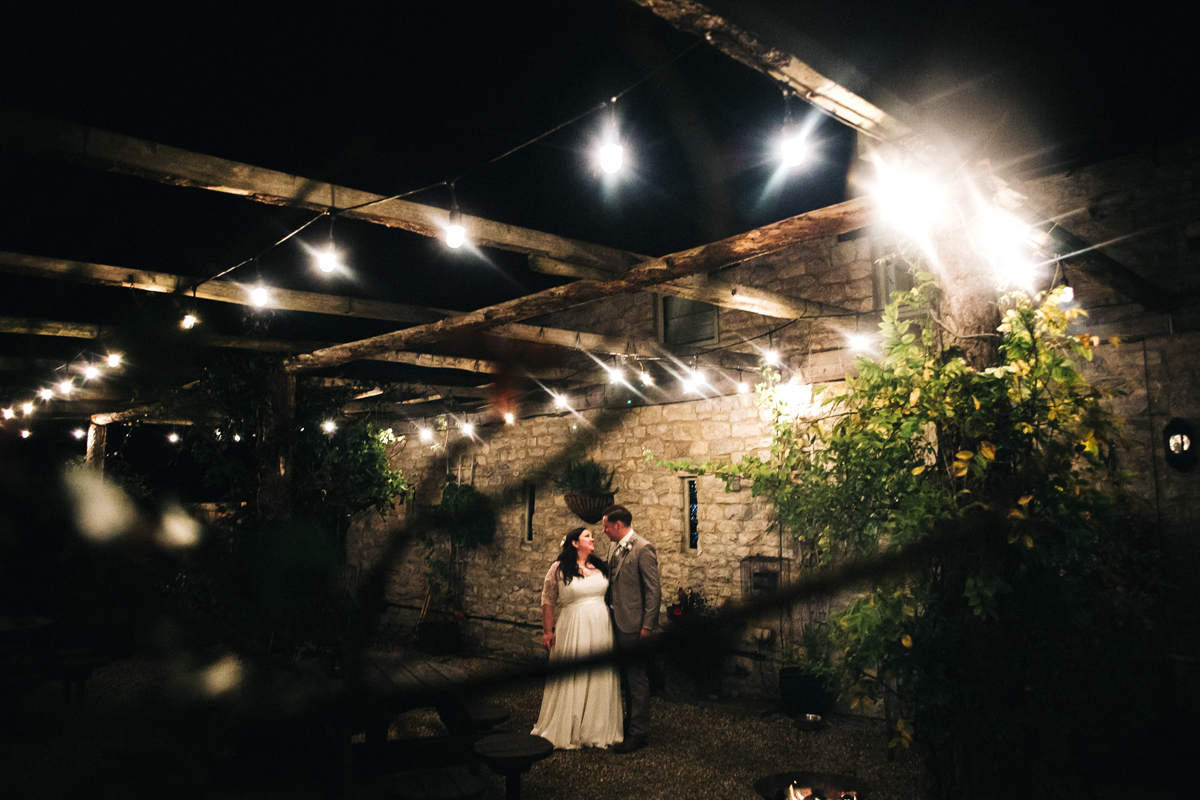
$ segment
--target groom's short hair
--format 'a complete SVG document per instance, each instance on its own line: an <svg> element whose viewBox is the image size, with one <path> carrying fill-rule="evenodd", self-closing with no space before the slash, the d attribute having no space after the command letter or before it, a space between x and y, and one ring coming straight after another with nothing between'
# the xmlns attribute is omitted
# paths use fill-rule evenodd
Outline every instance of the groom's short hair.
<svg viewBox="0 0 1200 800"><path fill-rule="evenodd" d="M625 507L621 505L615 505L610 507L603 512L602 516L607 518L611 522L619 523L625 526L632 526L632 516L630 511Z"/></svg>

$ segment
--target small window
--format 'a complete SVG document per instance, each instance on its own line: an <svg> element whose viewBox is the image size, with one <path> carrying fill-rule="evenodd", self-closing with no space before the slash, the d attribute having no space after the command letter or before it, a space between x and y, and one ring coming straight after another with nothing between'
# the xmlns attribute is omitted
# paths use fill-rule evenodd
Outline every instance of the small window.
<svg viewBox="0 0 1200 800"><path fill-rule="evenodd" d="M536 488L535 484L526 482L523 486L525 501L524 542L533 542L533 523L535 508L535 502Z"/></svg>
<svg viewBox="0 0 1200 800"><path fill-rule="evenodd" d="M692 476L682 478L682 504L683 526L684 535L681 549L685 552L697 553L699 549L699 530L698 479Z"/></svg>
<svg viewBox="0 0 1200 800"><path fill-rule="evenodd" d="M665 345L680 345L717 344L719 339L717 307L707 303L666 295L658 295L658 312L659 338Z"/></svg>

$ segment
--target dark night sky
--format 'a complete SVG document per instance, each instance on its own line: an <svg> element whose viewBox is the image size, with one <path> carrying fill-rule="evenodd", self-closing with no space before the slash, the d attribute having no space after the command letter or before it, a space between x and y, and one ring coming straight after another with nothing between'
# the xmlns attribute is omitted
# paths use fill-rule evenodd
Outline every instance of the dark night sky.
<svg viewBox="0 0 1200 800"><path fill-rule="evenodd" d="M694 41L628 0L534 0L508 3L330 5L316 14L273 3L116 10L97 4L24 4L6 11L0 30L0 107L14 107L220 157L384 194L405 192L460 175L457 196L463 212L655 256L683 249L842 200L853 136L824 117L816 129L816 162L773 187L770 147L784 113L780 91L770 80L707 46ZM1053 3L808 3L716 1L712 8L764 33L844 84L916 123L957 159L986 158L1015 176L1036 174L1191 135L1197 102L1185 26L1153 9ZM260 252L309 216L203 190L172 187L0 149L0 250L201 276L212 275ZM492 250L477 256L413 234L342 220L334 229L353 274L331 281L316 274L300 242L321 243L329 233L324 221L263 257L257 271L273 285L466 311L553 285L557 280L527 271L524 256ZM175 316L172 298L0 274L0 315L107 323ZM206 303L200 308L208 330L226 334L251 332L272 338L354 339L391 329L387 323L356 322ZM618 103L622 132L634 164L617 186L606 186L590 159L603 115L593 115L492 166L476 167L649 76ZM80 353L80 341L1 334L0 356L66 360ZM0 400L10 402L42 375L0 374ZM438 187L411 199L446 208L449 193ZM252 282L256 270L248 266L228 278Z"/></svg>

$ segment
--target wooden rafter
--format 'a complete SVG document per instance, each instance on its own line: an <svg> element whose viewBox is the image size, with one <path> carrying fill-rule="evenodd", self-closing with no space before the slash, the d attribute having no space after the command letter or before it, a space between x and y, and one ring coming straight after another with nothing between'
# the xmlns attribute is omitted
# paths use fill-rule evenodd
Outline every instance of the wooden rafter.
<svg viewBox="0 0 1200 800"><path fill-rule="evenodd" d="M874 211L874 202L868 198L859 198L793 217L706 245L644 262L609 281L580 281L436 322L333 347L289 359L286 365L288 370L301 371L338 365L383 352L407 349L441 340L455 332L480 331L502 324L547 314L603 298L640 291L670 281L731 266L754 257L777 251L793 244L857 229L869 223Z"/></svg>
<svg viewBox="0 0 1200 800"><path fill-rule="evenodd" d="M795 55L775 48L753 33L737 26L695 0L634 0L679 30L699 36L730 57L769 76L782 85L789 87L805 100L848 125L878 139L898 145L913 137L913 130L892 115L820 73Z"/></svg>
<svg viewBox="0 0 1200 800"><path fill-rule="evenodd" d="M344 216L433 237L441 236L448 222L448 210L400 200L159 144L90 127L72 124L13 109L4 109L0 116L0 146L76 159L107 169L175 185L196 187L246 197L262 203L320 210L360 208L340 212ZM592 266L623 267L642 261L640 257L620 250L464 214L462 220L475 244L524 253L541 253L560 260Z"/></svg>
<svg viewBox="0 0 1200 800"><path fill-rule="evenodd" d="M5 252L0 252L0 270L47 278L72 280L162 293L187 278L171 274ZM445 318L455 312L438 309L428 309L380 301L362 301L355 298L300 291L274 293L274 307L289 310L398 322L419 322ZM522 324L508 324L494 327L488 333L493 336L613 355L652 357L660 354L658 343ZM0 332L26 333L97 338L100 327L74 323L11 319L8 330L0 326ZM372 359L463 370L468 359L461 359L462 365L436 363L441 357L396 352L376 354ZM220 281L213 281L198 290L197 297L244 305L252 304L246 291L227 291ZM241 340L248 349L278 349L267 344L253 345L251 340ZM332 345L311 342L312 347L301 347L288 352L321 349ZM220 345L221 337L215 337L216 346L240 347L235 340ZM204 289L213 285L218 297L208 297ZM38 326L61 326L61 332L55 333ZM491 371L482 360L478 371Z"/></svg>
<svg viewBox="0 0 1200 800"><path fill-rule="evenodd" d="M780 319L793 319L855 315L853 311L821 302L792 297L718 279L708 275L699 275L658 285L653 289L659 293L707 303L727 309L743 311ZM529 257L529 267L533 271L581 279L610 280L621 273L594 267L584 267L534 255Z"/></svg>

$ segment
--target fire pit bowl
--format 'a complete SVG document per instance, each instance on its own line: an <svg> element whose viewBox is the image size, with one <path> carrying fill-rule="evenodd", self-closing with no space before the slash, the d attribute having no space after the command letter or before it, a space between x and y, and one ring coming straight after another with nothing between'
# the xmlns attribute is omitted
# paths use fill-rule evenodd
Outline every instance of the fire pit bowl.
<svg viewBox="0 0 1200 800"><path fill-rule="evenodd" d="M815 714L803 714L796 717L795 724L798 730L805 731L816 731L822 729L825 725L824 719L821 715Z"/></svg>
<svg viewBox="0 0 1200 800"><path fill-rule="evenodd" d="M813 800L839 800L843 798L857 798L857 800L869 800L869 788L865 783L854 777L829 773L800 771L780 773L764 776L755 782L754 789L758 795L766 800L786 800L788 787L794 784L798 787L810 789L812 793L809 797Z"/></svg>

